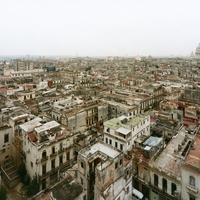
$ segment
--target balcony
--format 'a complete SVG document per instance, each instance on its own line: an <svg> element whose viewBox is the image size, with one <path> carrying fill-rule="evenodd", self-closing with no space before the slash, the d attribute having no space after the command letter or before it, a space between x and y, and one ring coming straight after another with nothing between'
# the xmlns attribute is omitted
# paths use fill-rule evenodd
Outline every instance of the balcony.
<svg viewBox="0 0 200 200"><path fill-rule="evenodd" d="M188 190L189 190L197 194L198 193L198 189L193 186L189 184L186 185L188 186L186 186Z"/></svg>
<svg viewBox="0 0 200 200"><path fill-rule="evenodd" d="M43 157L41 160L41 163L47 161L48 160L48 156L45 156L47 157Z"/></svg>
<svg viewBox="0 0 200 200"><path fill-rule="evenodd" d="M58 149L58 154L62 154L63 153L65 149L63 148L59 150Z"/></svg>
<svg viewBox="0 0 200 200"><path fill-rule="evenodd" d="M75 145L70 145L72 144L68 145L65 147L65 151L66 151L74 146Z"/></svg>
<svg viewBox="0 0 200 200"><path fill-rule="evenodd" d="M67 161L64 163L61 164L63 165L60 165L48 171L46 171L41 175L39 175L40 180L41 179L46 178L51 175L55 173L56 172L60 171L60 173L64 171L66 171L66 169L70 168L74 163L74 159L70 159L72 160Z"/></svg>
<svg viewBox="0 0 200 200"><path fill-rule="evenodd" d="M113 178L111 178L108 182L103 185L102 189L104 190L110 186L113 182Z"/></svg>
<svg viewBox="0 0 200 200"><path fill-rule="evenodd" d="M50 157L51 158L56 157L57 153L58 152L55 152L51 154Z"/></svg>

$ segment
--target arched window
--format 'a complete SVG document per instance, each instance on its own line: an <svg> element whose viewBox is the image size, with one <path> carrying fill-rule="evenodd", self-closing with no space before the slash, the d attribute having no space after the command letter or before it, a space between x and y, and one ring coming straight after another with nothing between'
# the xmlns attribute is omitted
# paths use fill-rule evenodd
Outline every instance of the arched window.
<svg viewBox="0 0 200 200"><path fill-rule="evenodd" d="M189 185L195 188L195 178L192 176L190 176L189 179Z"/></svg>
<svg viewBox="0 0 200 200"><path fill-rule="evenodd" d="M46 156L46 152L45 149L42 153L42 159L45 159L47 155Z"/></svg>

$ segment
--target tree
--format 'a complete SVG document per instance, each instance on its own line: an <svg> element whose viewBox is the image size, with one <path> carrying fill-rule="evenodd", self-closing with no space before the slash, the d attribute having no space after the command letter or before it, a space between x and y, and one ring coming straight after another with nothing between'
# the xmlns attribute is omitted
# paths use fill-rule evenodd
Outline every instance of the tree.
<svg viewBox="0 0 200 200"><path fill-rule="evenodd" d="M2 200L6 200L7 198L7 192L2 186L0 189L0 199Z"/></svg>
<svg viewBox="0 0 200 200"><path fill-rule="evenodd" d="M22 162L19 166L17 171L23 183L24 183L25 177L27 175L27 171L25 165L26 164Z"/></svg>
<svg viewBox="0 0 200 200"><path fill-rule="evenodd" d="M29 184L26 188L26 195L29 197L33 196L39 192L39 184L38 183L37 176L34 177L34 178Z"/></svg>
<svg viewBox="0 0 200 200"><path fill-rule="evenodd" d="M30 182L30 178L27 173L24 177L23 181L25 185L28 185Z"/></svg>

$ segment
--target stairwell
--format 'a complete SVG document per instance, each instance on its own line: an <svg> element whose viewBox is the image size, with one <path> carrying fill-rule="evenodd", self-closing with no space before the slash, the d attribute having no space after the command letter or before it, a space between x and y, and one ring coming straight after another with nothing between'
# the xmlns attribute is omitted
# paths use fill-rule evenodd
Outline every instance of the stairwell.
<svg viewBox="0 0 200 200"><path fill-rule="evenodd" d="M10 188L12 188L16 186L20 181L20 178L17 172L17 167L14 162L15 161L9 160L7 160L1 168L1 175L2 179L6 185Z"/></svg>

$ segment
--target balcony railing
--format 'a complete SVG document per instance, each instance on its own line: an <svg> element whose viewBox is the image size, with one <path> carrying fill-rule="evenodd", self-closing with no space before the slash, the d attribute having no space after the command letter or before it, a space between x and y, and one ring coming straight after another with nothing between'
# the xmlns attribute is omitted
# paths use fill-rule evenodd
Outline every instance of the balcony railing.
<svg viewBox="0 0 200 200"><path fill-rule="evenodd" d="M41 162L44 162L48 160L48 156L44 157L41 159Z"/></svg>
<svg viewBox="0 0 200 200"><path fill-rule="evenodd" d="M69 168L74 164L74 159L72 159L64 163L61 164L63 165L60 165L48 171L44 171L46 172L41 175L39 175L39 178L42 179L47 177L51 175L56 172L60 171L60 172L64 171Z"/></svg>
<svg viewBox="0 0 200 200"><path fill-rule="evenodd" d="M198 193L198 189L193 186L189 184L188 183L186 187L188 187L186 188L195 193Z"/></svg>
<svg viewBox="0 0 200 200"><path fill-rule="evenodd" d="M58 149L58 154L59 154L63 153L65 149L63 148L59 150Z"/></svg>
<svg viewBox="0 0 200 200"><path fill-rule="evenodd" d="M55 157L57 154L57 152L55 152L51 154L50 157L51 158Z"/></svg>

